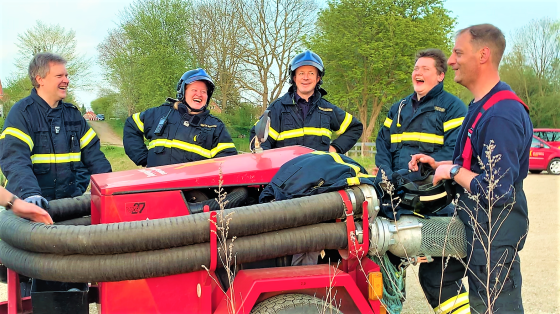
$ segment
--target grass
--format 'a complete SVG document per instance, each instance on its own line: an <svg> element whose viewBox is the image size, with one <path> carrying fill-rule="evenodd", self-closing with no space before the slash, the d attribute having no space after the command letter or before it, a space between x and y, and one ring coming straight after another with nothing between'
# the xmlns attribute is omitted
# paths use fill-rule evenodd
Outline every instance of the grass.
<svg viewBox="0 0 560 314"><path fill-rule="evenodd" d="M109 119L105 120L106 123L111 126L111 127L115 132L117 134L122 138L123 137L123 133L125 121L125 119L121 119L120 118L116 119Z"/></svg>
<svg viewBox="0 0 560 314"><path fill-rule="evenodd" d="M113 172L141 168L141 167L135 165L129 158L122 147L110 146L101 146L101 150L105 155L109 161L112 167Z"/></svg>

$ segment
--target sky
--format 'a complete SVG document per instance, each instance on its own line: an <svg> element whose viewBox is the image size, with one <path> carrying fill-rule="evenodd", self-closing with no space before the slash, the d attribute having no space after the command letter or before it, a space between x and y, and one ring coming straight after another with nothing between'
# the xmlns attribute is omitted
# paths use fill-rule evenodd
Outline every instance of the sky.
<svg viewBox="0 0 560 314"><path fill-rule="evenodd" d="M39 20L48 24L58 24L67 29L73 29L76 33L79 53L84 55L92 60L91 67L94 81L101 82L102 78L101 70L97 63L97 45L102 42L107 35L109 30L116 28L120 13L134 2L133 0L0 0L0 78L3 82L14 74L16 69L14 63L18 52L16 47L17 35L32 27ZM504 33L507 41L515 30L527 24L532 20L547 17L560 20L560 0L446 0L445 6L457 20L456 28L460 29L471 25L483 23L492 23L501 29ZM97 98L97 89L100 83L85 90L76 91L77 100L88 107L91 101Z"/></svg>

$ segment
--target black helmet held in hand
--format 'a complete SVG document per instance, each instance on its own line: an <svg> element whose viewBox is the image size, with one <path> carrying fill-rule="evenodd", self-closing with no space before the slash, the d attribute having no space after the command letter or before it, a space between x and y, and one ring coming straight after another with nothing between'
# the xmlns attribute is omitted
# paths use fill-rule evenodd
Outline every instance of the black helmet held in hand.
<svg viewBox="0 0 560 314"><path fill-rule="evenodd" d="M391 180L395 188L395 196L399 197L400 202L399 206L413 211L418 214L425 215L435 214L450 204L454 196L453 180L443 180L434 186L433 181L434 170L427 165L419 164L419 170L415 172L411 172L407 170L401 170L393 173Z"/></svg>
<svg viewBox="0 0 560 314"><path fill-rule="evenodd" d="M181 102L186 104L185 99L185 86L196 81L204 81L207 86L207 92L208 98L207 102L205 106L209 103L213 93L215 86L212 80L209 75L205 71L205 70L201 68L196 68L198 69L191 70L184 73L178 83L177 88L177 99ZM200 110L194 110L197 111L203 111L205 107ZM191 110L193 109L189 107Z"/></svg>

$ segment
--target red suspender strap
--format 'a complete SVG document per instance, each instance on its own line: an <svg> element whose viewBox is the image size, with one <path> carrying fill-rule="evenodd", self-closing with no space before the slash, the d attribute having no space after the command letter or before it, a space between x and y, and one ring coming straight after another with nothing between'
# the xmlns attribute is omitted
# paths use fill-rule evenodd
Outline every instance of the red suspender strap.
<svg viewBox="0 0 560 314"><path fill-rule="evenodd" d="M520 102L525 108L529 112L528 106L514 93L512 91L504 90L505 91L500 91L491 96L486 102L483 107L477 115L471 127L468 131L462 155L463 161L462 167L471 170L472 148L471 137L476 125L485 111L500 101L505 100L514 100Z"/></svg>

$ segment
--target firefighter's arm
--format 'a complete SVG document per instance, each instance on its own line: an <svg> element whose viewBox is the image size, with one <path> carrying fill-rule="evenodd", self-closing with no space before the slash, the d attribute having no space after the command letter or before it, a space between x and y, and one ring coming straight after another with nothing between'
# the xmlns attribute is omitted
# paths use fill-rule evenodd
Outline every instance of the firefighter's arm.
<svg viewBox="0 0 560 314"><path fill-rule="evenodd" d="M95 132L82 117L82 127L80 141L81 159L82 163L86 166L91 174L107 173L112 171L111 166L109 162L103 153L100 149L100 142L99 138Z"/></svg>
<svg viewBox="0 0 560 314"><path fill-rule="evenodd" d="M237 151L230 135L223 123L217 125L217 127L213 137L211 154L213 158L226 157L224 156L236 155Z"/></svg>
<svg viewBox="0 0 560 314"><path fill-rule="evenodd" d="M0 167L9 184L11 191L20 198L24 199L30 196L41 195L41 191L36 177L33 171L33 166L31 156L32 151L35 144L22 114L17 108L12 108L4 124L4 129L0 136Z"/></svg>
<svg viewBox="0 0 560 314"><path fill-rule="evenodd" d="M123 141L125 152L128 156L136 165L145 167L147 165L148 149L144 142L144 122L145 112L140 113L136 113L129 117L126 120L123 132Z"/></svg>
<svg viewBox="0 0 560 314"><path fill-rule="evenodd" d="M450 105L445 113L443 124L444 138L444 142L443 146L441 150L432 155L436 161L449 160L452 158L458 135L465 116L467 112L467 108L461 100L455 98L454 104Z"/></svg>
<svg viewBox="0 0 560 314"><path fill-rule="evenodd" d="M350 114L339 108L333 105L333 111L334 119L331 119L331 129L335 131L339 135L337 139L332 142L331 144L339 153L343 154L350 150L356 143L362 135L363 129L363 124L357 119Z"/></svg>
<svg viewBox="0 0 560 314"><path fill-rule="evenodd" d="M392 115L393 117L391 110L383 122L383 126L379 130L376 140L376 146L375 165L381 170L388 176L392 173L392 155L390 151L391 143L391 139L390 128L393 122ZM378 171L378 176L381 176L382 171Z"/></svg>

